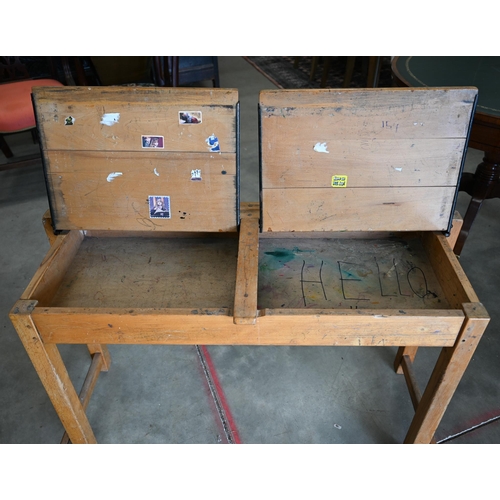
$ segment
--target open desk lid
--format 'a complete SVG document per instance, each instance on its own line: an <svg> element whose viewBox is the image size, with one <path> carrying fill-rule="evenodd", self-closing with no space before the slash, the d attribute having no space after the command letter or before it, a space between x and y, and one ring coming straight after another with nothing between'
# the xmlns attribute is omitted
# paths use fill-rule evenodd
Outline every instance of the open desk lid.
<svg viewBox="0 0 500 500"><path fill-rule="evenodd" d="M160 231L236 231L238 225L239 167L238 93L235 89L130 87L34 87L33 99L40 138L52 218L56 230L78 229Z"/></svg>
<svg viewBox="0 0 500 500"><path fill-rule="evenodd" d="M448 231L452 220L477 94L476 88L393 88L389 89L339 89L262 91L260 95L260 110L262 231Z"/></svg>

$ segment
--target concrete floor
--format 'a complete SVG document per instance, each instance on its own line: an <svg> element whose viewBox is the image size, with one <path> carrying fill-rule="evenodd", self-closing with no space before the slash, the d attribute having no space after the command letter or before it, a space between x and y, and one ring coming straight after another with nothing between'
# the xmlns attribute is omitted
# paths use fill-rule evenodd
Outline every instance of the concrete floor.
<svg viewBox="0 0 500 500"><path fill-rule="evenodd" d="M396 348L306 347L253 347L213 346L202 351L193 346L110 346L112 369L101 375L87 412L98 441L102 443L224 443L232 440L247 443L401 443L414 413L403 377L395 374L392 367ZM58 443L63 435L63 428L8 317L8 313L30 280L49 247L40 219L48 206L43 174L40 164L36 166L0 172L0 200L2 236L0 248L0 443ZM438 429L436 439L448 444L481 443L500 443L500 344L500 314L497 306L500 294L500 235L499 199L485 201L459 260L491 317L491 321ZM267 79L239 57L220 57L220 86L239 89L241 109L241 201L258 201L258 151L257 104L259 90L274 88ZM89 358L85 346L62 346L61 351L77 390L83 382ZM426 348L419 351L416 364L422 388L438 355L437 349ZM16 154L37 150L28 133L8 138ZM215 403L200 360L212 362L220 397ZM472 172L483 157L481 151L469 150L465 169ZM468 202L468 196L460 192L458 210L464 215ZM225 418L220 419L217 404L225 409Z"/></svg>

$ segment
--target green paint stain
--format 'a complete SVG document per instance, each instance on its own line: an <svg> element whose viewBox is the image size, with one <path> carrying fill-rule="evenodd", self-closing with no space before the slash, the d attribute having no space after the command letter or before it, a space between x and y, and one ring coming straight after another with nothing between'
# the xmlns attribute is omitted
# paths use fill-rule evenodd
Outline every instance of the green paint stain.
<svg viewBox="0 0 500 500"><path fill-rule="evenodd" d="M264 252L266 256L264 262L262 262L260 267L261 271L266 271L277 270L281 268L288 262L292 261L298 254L305 253L311 253L315 250L301 250L297 247L292 248L294 249L278 248L272 251ZM266 269L263 268L264 265Z"/></svg>
<svg viewBox="0 0 500 500"><path fill-rule="evenodd" d="M266 256L264 264L267 268L265 271L274 271L282 268L284 264L296 258L292 250L282 248L278 248L273 251L265 252ZM264 268L263 270L261 266L261 270L264 271Z"/></svg>
<svg viewBox="0 0 500 500"><path fill-rule="evenodd" d="M275 250L277 251L269 252L265 252L266 255L270 255L277 258L283 259L287 259L286 261L292 260L294 257L294 253L288 250Z"/></svg>

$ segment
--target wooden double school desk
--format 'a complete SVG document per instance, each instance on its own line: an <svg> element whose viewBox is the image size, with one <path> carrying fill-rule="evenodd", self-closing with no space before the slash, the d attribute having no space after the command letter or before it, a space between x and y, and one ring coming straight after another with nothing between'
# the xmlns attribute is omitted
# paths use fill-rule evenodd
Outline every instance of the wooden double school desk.
<svg viewBox="0 0 500 500"><path fill-rule="evenodd" d="M100 372L112 368L107 344L366 346L399 346L394 368L404 376L416 411L404 442L429 444L490 318L472 288L447 240L456 237L460 222L452 219L477 93L475 88L303 90L262 91L259 101L261 202L239 204L239 98L235 89L84 87L34 88L33 95L51 210L45 221L52 248L9 315L72 443L97 442L85 411ZM87 344L91 357L90 370L79 395L71 381L57 344ZM423 394L415 384L413 362L419 346L440 346L441 352Z"/></svg>

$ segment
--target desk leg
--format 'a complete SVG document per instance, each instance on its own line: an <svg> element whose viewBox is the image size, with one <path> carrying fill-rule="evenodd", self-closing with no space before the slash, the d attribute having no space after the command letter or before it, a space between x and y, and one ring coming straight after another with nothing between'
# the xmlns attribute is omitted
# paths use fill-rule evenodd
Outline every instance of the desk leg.
<svg viewBox="0 0 500 500"><path fill-rule="evenodd" d="M463 226L454 248L455 255L460 255L472 225L481 207L484 200L497 197L500 197L500 153L495 153L485 152L483 162L479 164L474 174L468 173L464 173L460 184L460 191L464 191L472 196L468 209L464 217Z"/></svg>
<svg viewBox="0 0 500 500"><path fill-rule="evenodd" d="M447 347L443 348L430 378L429 382L419 403L404 443L430 443L453 395L461 379L489 321L489 317L482 304L478 303L463 304L465 320L461 330L453 347Z"/></svg>
<svg viewBox="0 0 500 500"><path fill-rule="evenodd" d="M19 300L15 305L10 314L10 318L31 360L64 427L73 443L95 443L96 441L84 410L68 374L56 345L44 343L32 319L31 314L35 307L37 301L25 300Z"/></svg>

